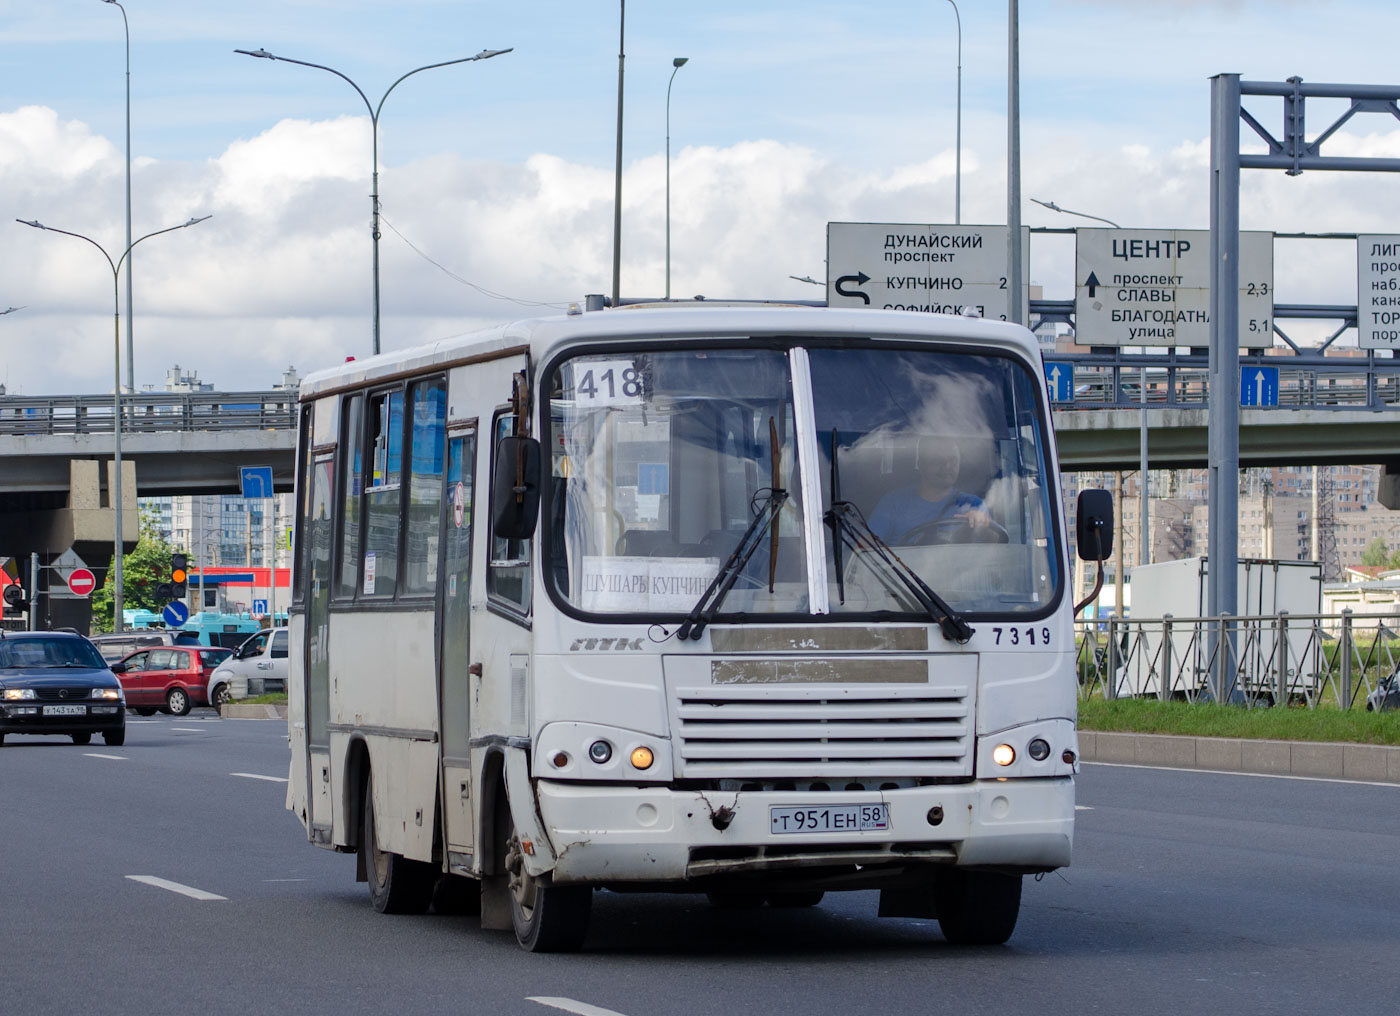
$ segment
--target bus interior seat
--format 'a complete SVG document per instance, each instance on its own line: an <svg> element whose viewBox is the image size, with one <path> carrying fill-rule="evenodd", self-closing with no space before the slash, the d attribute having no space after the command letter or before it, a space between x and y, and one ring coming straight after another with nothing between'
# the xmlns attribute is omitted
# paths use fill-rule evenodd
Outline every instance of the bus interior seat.
<svg viewBox="0 0 1400 1016"><path fill-rule="evenodd" d="M615 546L615 552L621 556L664 557L685 556L681 545L677 543L668 530L654 530L634 529L625 531L618 539Z"/></svg>

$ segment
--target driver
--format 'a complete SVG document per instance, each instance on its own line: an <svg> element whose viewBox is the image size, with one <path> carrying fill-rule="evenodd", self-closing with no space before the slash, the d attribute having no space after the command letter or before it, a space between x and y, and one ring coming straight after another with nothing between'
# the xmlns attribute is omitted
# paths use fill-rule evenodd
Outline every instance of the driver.
<svg viewBox="0 0 1400 1016"><path fill-rule="evenodd" d="M871 530L889 545L901 545L913 531L930 523L961 519L973 530L986 529L992 522L982 498L955 487L961 465L960 454L956 443L950 439L925 436L919 439L916 454L917 482L891 492L880 500L868 520Z"/></svg>

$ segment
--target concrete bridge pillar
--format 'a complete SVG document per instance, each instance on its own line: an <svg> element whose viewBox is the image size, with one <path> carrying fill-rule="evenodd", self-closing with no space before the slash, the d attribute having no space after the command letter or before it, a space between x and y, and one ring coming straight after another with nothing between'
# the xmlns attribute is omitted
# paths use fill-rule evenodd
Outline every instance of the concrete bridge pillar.
<svg viewBox="0 0 1400 1016"><path fill-rule="evenodd" d="M61 554L70 549L92 569L99 587L106 581L116 538L116 509L111 502L115 464L112 460L76 459L69 462L69 484L60 506L53 506L53 497L31 500L11 498L0 515L0 555L27 562L33 553L38 553L41 565L48 566ZM56 591L67 592L62 580L55 572L44 566L40 580L39 627L73 627L84 632L90 630L91 599L50 595ZM123 552L131 552L140 536L135 462L126 459L122 463L122 501L121 512Z"/></svg>

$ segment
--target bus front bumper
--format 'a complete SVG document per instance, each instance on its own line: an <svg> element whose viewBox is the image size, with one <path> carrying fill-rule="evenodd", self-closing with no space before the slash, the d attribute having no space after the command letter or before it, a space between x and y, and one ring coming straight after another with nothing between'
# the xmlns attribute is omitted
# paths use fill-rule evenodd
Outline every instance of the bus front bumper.
<svg viewBox="0 0 1400 1016"><path fill-rule="evenodd" d="M540 780L536 786L540 813L557 858L553 871L554 882L683 882L707 877L824 868L932 864L994 867L1027 872L1052 870L1070 864L1074 815L1073 777L988 781L873 792L700 791L596 785ZM775 834L772 808L817 808L887 803L888 830Z"/></svg>

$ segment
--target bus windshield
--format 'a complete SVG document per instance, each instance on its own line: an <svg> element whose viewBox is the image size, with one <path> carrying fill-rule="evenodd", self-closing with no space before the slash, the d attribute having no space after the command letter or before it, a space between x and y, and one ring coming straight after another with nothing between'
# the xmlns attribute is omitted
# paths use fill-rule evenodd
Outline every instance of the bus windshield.
<svg viewBox="0 0 1400 1016"><path fill-rule="evenodd" d="M586 612L629 615L684 614L692 609L776 491L791 495L799 484L788 355L777 349L712 350L585 355L564 362L554 374L551 396L552 448L551 559L545 566L565 601ZM724 598L720 613L805 613L808 593L800 499L780 495L776 518L762 535L762 545Z"/></svg>
<svg viewBox="0 0 1400 1016"><path fill-rule="evenodd" d="M921 581L959 615L1035 614L1050 608L1061 582L1047 471L1046 435L1033 372L1011 357L889 345L829 348L814 340L807 348L814 418L795 416L789 350L773 348L637 351L583 355L562 361L549 381L551 469L546 572L563 602L585 613L652 618L691 614L718 574L727 588L713 614L718 619L830 611L836 620L859 614L928 616L927 598L917 592ZM819 489L825 536L827 604L811 604L803 515ZM816 463L799 463L798 419L815 432ZM819 470L804 499L802 467ZM743 563L731 559L738 547L749 555Z"/></svg>
<svg viewBox="0 0 1400 1016"><path fill-rule="evenodd" d="M811 349L810 355L815 417L826 504L829 527L827 550L831 612L922 611L919 598L899 574L904 565L959 614L1026 614L1049 608L1059 586L1060 559L1052 520L1045 440L1031 372L1011 358L927 349Z"/></svg>

